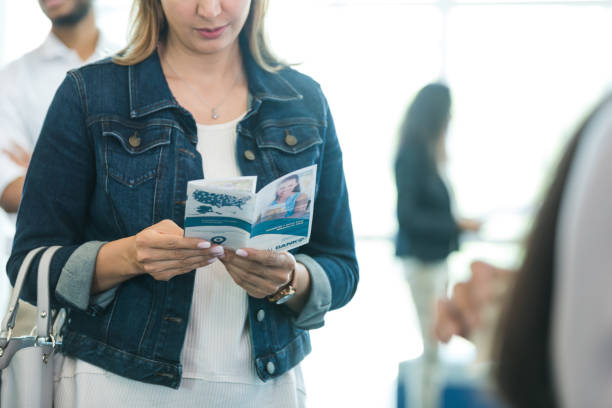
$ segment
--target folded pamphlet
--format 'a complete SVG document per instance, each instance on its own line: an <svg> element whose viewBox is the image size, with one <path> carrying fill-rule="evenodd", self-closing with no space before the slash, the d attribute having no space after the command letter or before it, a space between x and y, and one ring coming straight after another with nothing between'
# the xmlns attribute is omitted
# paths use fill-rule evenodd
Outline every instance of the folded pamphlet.
<svg viewBox="0 0 612 408"><path fill-rule="evenodd" d="M317 167L313 165L287 174L271 182L256 193L257 176L251 176L223 179L207 179L188 181L185 219L185 236L202 238L219 245L232 249L245 248L264 249L278 251L286 251L303 245L309 242L312 221Z"/></svg>

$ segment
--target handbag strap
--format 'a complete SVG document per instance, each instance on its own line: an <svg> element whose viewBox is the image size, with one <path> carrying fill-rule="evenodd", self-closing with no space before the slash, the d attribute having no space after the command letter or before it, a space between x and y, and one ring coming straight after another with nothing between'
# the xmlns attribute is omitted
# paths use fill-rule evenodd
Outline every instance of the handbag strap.
<svg viewBox="0 0 612 408"><path fill-rule="evenodd" d="M31 264L34 258L44 247L37 248L29 252L24 259L20 267L7 313L1 325L6 334L0 335L0 369L6 368L10 363L12 358L18 350L29 347L39 347L43 350L42 355L45 365L49 360L49 356L53 354L57 345L55 337L51 333L52 327L50 311L49 280L50 265L53 256L60 246L52 246L44 251L39 263L37 281L37 333L36 337L30 335L12 338L12 331L14 327L18 308L20 295Z"/></svg>
<svg viewBox="0 0 612 408"><path fill-rule="evenodd" d="M19 299L25 279L27 275L31 264L35 256L42 250L47 247L40 247L30 251L26 256L23 261L18 272L17 278L11 296L7 313L2 322L2 330L9 331L14 328L18 309L19 307Z"/></svg>
<svg viewBox="0 0 612 408"><path fill-rule="evenodd" d="M38 337L50 338L49 337L52 326L52 319L50 307L49 282L50 267L51 261L56 251L62 247L58 246L50 246L43 254L39 264L37 281L37 312L38 310L37 333Z"/></svg>

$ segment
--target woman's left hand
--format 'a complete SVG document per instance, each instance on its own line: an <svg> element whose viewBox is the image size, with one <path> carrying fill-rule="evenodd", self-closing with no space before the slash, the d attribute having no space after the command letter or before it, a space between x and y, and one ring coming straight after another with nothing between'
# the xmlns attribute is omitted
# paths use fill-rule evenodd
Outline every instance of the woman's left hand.
<svg viewBox="0 0 612 408"><path fill-rule="evenodd" d="M296 261L292 254L288 252L277 252L266 250L249 249L239 249L235 251L226 250L224 255L221 259L233 280L249 294L253 297L261 299L271 295L290 282L292 274L296 268Z"/></svg>

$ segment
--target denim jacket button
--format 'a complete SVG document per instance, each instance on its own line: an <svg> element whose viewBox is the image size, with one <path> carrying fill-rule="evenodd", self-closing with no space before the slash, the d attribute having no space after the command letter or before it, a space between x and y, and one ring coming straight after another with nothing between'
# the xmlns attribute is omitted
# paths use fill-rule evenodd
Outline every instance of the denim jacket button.
<svg viewBox="0 0 612 408"><path fill-rule="evenodd" d="M265 318L265 311L262 309L260 309L257 313L256 317L258 322L262 322Z"/></svg>
<svg viewBox="0 0 612 408"><path fill-rule="evenodd" d="M128 141L131 146L134 147L139 147L141 143L141 140L137 133L135 131L133 135L129 137Z"/></svg>
<svg viewBox="0 0 612 408"><path fill-rule="evenodd" d="M290 131L286 131L285 143L289 146L291 146L291 147L295 146L298 142L297 138L293 135L288 132Z"/></svg>
<svg viewBox="0 0 612 408"><path fill-rule="evenodd" d="M255 159L255 155L251 150L247 150L244 152L244 156L247 160L252 161Z"/></svg>
<svg viewBox="0 0 612 408"><path fill-rule="evenodd" d="M273 362L268 362L266 365L266 369L269 374L272 375L274 374L275 370L275 366Z"/></svg>

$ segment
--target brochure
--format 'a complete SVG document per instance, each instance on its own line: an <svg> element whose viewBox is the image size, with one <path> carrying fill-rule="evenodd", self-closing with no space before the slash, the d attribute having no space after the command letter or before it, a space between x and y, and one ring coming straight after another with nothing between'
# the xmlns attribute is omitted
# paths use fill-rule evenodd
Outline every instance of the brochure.
<svg viewBox="0 0 612 408"><path fill-rule="evenodd" d="M202 238L231 249L249 248L279 251L286 251L309 243L313 213L316 178L316 164L287 174L264 186L259 192L255 193L257 177L252 176L223 179L203 179L188 182L185 218L185 236Z"/></svg>

